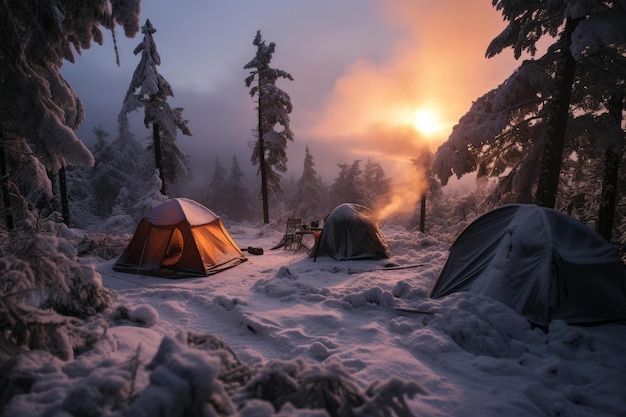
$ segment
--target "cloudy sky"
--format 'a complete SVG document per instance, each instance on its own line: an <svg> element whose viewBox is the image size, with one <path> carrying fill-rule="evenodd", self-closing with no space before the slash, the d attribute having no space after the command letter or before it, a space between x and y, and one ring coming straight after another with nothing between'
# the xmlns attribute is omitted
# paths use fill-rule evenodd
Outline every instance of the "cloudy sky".
<svg viewBox="0 0 626 417"><path fill-rule="evenodd" d="M388 176L397 176L410 168L410 161L425 143L434 151L448 136L453 126L475 99L503 81L519 64L508 50L493 59L485 59L485 51L489 43L505 26L501 16L491 5L491 0L317 0L313 1L273 0L265 2L246 0L188 0L181 2L166 0L143 0L141 12L141 25L148 18L157 30L154 36L162 62L159 71L173 87L175 97L169 100L172 106L183 107L194 137L178 136L178 145L190 155L195 177L209 180L216 157L228 169L235 154L250 181L255 179L255 171L249 162L256 119L254 101L249 95L243 79L249 74L242 67L253 58L257 49L251 44L258 29L266 43L277 43L272 66L289 72L295 81L280 80L278 84L292 99L291 127L296 139L288 145L289 171L286 176L298 179L302 172L305 146L309 147L319 173L330 182L339 172L337 164L370 159L382 162ZM84 102L87 118L77 133L89 146L94 140L92 128L99 125L115 137L117 116L134 70L140 60L132 52L142 39L142 33L129 40L118 27L117 35L121 63L117 66L110 32L105 35L105 43L85 51L75 64L66 63L63 73ZM427 112L438 122L426 134L417 129L415 119ZM142 113L137 113L133 133L140 139L151 133L142 126Z"/></svg>

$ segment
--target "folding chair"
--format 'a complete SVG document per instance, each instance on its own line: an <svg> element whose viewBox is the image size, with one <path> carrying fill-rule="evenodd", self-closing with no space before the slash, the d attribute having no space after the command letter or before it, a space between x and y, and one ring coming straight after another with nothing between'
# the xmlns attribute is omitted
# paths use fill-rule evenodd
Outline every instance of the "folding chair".
<svg viewBox="0 0 626 417"><path fill-rule="evenodd" d="M284 249L291 250L297 250L301 248L302 244L302 234L296 233L300 231L301 223L301 219L291 218L287 220L287 224L286 228Z"/></svg>

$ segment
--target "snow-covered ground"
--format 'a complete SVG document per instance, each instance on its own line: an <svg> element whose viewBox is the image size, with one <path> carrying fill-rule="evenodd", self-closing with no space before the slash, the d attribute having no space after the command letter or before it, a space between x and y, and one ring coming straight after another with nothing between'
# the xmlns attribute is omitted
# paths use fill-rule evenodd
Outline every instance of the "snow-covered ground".
<svg viewBox="0 0 626 417"><path fill-rule="evenodd" d="M132 320L146 323L135 327L128 322L108 329L107 339L71 366L58 364L47 383L41 383L36 392L13 400L5 411L8 415L37 416L73 396L85 402L88 397L77 385L114 386L117 375L103 364L130 357L139 348L142 363L152 362L165 336L175 337L182 331L197 334L210 334L223 339L242 362L251 367L275 360L291 361L299 358L311 364L347 370L362 390L374 383L395 378L417 384L423 389L407 401L415 416L626 416L626 326L573 327L561 322L552 322L548 333L530 327L526 321L504 305L475 295L459 294L437 301L427 297L447 257L449 245L422 234L383 226L382 231L390 246L392 258L382 261L337 261L327 258L309 258L305 251L269 250L280 240L282 231L238 225L226 227L240 247L263 247L264 255L247 255L249 261L210 277L173 280L114 272L112 260L96 264L105 286L118 292L116 303L126 307ZM174 397L172 385L162 381L156 398ZM98 415L108 415L113 412L99 402L90 408ZM269 415L273 412L260 408L245 415ZM286 409L285 415L292 415L297 411Z"/></svg>

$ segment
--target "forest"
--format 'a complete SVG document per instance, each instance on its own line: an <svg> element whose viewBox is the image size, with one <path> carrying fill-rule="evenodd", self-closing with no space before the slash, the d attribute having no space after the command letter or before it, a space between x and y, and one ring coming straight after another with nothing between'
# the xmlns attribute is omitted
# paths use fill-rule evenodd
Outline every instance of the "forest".
<svg viewBox="0 0 626 417"><path fill-rule="evenodd" d="M0 6L2 40L0 47L0 188L2 201L0 228L0 366L10 367L15 355L40 349L67 361L89 351L96 341L88 326L111 309L115 295L97 282L95 271L80 267L81 256L112 260L122 252L144 212L169 198L182 197L197 201L219 215L228 224L282 229L288 217L321 222L334 207L349 201L381 212L403 194L402 208L378 220L387 225L434 236L451 243L460 226L494 208L510 203L535 204L561 211L593 229L626 257L626 180L624 154L626 95L626 3L618 2L492 0L508 26L486 47L487 58L511 49L517 58L528 53L529 57L496 88L477 98L435 153L424 147L421 154L409 156L417 182L398 186L375 158L348 160L337 165L337 174L324 178L316 168L315 156L307 145L301 172L287 172L288 145L299 137L290 127L290 113L299 111L276 81L289 82L286 88L298 82L288 72L271 66L276 44L264 41L260 31L250 36L256 52L248 63L240 63L250 73L243 81L258 117L250 142L251 155L233 155L231 160L209 160L206 179L189 170L189 156L177 145L177 134L193 136L182 108L169 106L174 87L158 73L161 58L152 35L156 30L150 20L140 17L140 1L41 2L29 1L4 1ZM102 126L93 126L94 145L87 147L75 132L85 118L81 99L61 74L61 66L84 58L80 54L110 32L115 36L139 37L134 54L140 59L117 117L118 132L106 132ZM143 113L143 123L150 133L148 141L138 139L128 126L130 113ZM470 191L446 189L451 177L475 176L474 186ZM400 397L418 389L411 385L381 387ZM38 287L48 295L40 305L29 304L29 294ZM246 178L241 165L251 163L258 171L257 179ZM538 41L550 42L544 54L536 57ZM0 388L17 386L9 377L0 377ZM0 395L0 408L11 399ZM377 400L394 410L393 401ZM85 231L79 237L72 230Z"/></svg>

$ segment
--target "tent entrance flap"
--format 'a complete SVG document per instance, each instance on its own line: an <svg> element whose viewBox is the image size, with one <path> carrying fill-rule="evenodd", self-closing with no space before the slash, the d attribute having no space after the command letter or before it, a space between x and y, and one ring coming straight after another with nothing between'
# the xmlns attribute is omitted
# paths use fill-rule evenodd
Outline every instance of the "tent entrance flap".
<svg viewBox="0 0 626 417"><path fill-rule="evenodd" d="M162 262L162 266L170 266L176 264L181 258L183 253L184 245L183 237L181 231L177 226L173 231L171 236Z"/></svg>

